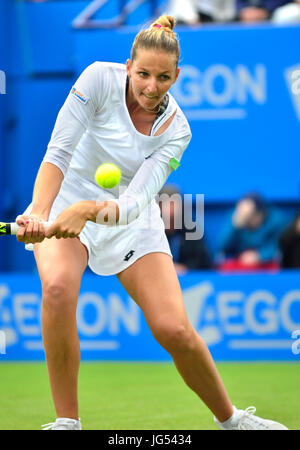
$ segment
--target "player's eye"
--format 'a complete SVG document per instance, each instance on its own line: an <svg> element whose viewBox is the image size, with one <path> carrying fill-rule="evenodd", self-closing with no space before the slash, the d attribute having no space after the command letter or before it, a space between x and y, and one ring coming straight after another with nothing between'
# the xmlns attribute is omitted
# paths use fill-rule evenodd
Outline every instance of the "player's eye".
<svg viewBox="0 0 300 450"><path fill-rule="evenodd" d="M148 75L147 72L141 71L140 73L139 71L139 75L143 78L144 78Z"/></svg>
<svg viewBox="0 0 300 450"><path fill-rule="evenodd" d="M160 78L162 81L166 81L170 79L171 78L167 75L164 74L160 76Z"/></svg>

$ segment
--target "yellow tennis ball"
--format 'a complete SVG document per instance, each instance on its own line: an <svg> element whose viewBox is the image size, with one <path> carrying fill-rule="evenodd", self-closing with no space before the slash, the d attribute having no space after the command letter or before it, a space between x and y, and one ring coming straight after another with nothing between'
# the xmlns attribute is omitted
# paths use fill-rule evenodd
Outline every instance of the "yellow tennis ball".
<svg viewBox="0 0 300 450"><path fill-rule="evenodd" d="M95 173L95 179L99 186L103 187L101 188L109 189L113 188L118 185L121 179L121 171L118 166L112 163L105 163L100 165L97 169Z"/></svg>

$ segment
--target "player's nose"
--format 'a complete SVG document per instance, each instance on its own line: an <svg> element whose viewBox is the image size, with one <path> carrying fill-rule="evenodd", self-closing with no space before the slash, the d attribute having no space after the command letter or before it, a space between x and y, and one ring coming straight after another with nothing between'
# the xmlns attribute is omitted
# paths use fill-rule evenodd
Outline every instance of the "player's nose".
<svg viewBox="0 0 300 450"><path fill-rule="evenodd" d="M146 95L153 96L157 94L157 82L155 77L151 77L148 81L146 92L148 94Z"/></svg>

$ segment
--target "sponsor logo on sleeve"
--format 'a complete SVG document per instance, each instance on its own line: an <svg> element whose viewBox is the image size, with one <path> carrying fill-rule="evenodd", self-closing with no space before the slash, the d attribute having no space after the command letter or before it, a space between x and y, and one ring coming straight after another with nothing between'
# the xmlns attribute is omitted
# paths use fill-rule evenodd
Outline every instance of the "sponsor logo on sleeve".
<svg viewBox="0 0 300 450"><path fill-rule="evenodd" d="M73 95L80 101L84 104L86 104L88 102L89 98L80 92L74 87L71 90L71 94Z"/></svg>

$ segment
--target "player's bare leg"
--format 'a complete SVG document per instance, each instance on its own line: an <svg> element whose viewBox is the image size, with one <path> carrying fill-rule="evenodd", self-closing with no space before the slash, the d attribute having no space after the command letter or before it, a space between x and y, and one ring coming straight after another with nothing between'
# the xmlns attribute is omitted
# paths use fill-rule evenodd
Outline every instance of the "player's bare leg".
<svg viewBox="0 0 300 450"><path fill-rule="evenodd" d="M78 375L80 360L80 351L76 320L76 308L82 275L87 265L87 251L78 239L59 239L53 238L49 240L45 239L41 244L35 244L35 256L42 285L42 332L51 389L57 416L78 419Z"/></svg>
<svg viewBox="0 0 300 450"><path fill-rule="evenodd" d="M152 253L142 257L131 266L118 274L118 278L131 297L135 300L142 310L146 320L155 338L171 355L179 372L189 387L197 394L213 413L221 423L233 415L233 408L207 346L192 326L187 318L179 282L171 257L162 253Z"/></svg>

